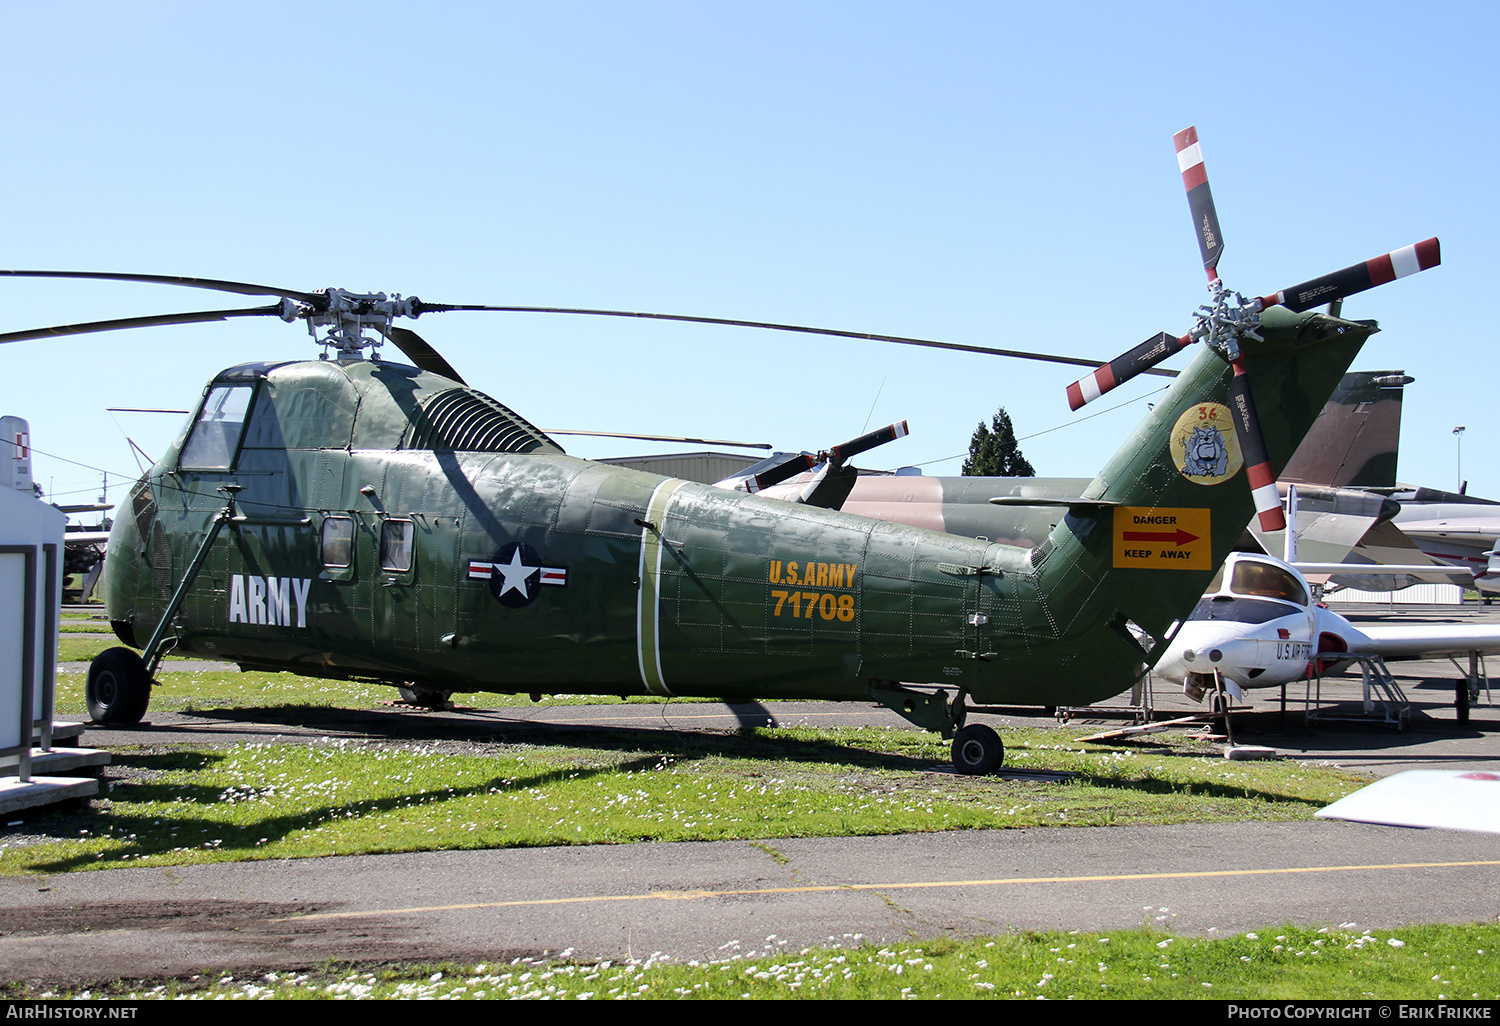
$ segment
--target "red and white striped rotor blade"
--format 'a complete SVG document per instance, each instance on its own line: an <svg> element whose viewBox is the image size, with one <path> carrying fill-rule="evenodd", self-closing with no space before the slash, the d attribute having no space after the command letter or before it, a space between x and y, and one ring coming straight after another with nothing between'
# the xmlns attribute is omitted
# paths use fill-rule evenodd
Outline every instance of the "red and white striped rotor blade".
<svg viewBox="0 0 1500 1026"><path fill-rule="evenodd" d="M1438 238L1434 237L1261 298L1262 306L1283 305L1297 313L1347 297L1405 276L1436 266L1440 263L1440 246Z"/></svg>
<svg viewBox="0 0 1500 1026"><path fill-rule="evenodd" d="M1075 411L1119 385L1148 370L1181 350L1193 340L1190 335L1174 337L1162 332L1068 386L1067 391L1070 408Z"/></svg>
<svg viewBox="0 0 1500 1026"><path fill-rule="evenodd" d="M1229 388L1228 397L1247 477L1261 528L1268 533L1286 529L1286 521L1276 484L1276 476L1270 464L1259 421L1250 392L1243 357L1232 361L1233 375Z"/></svg>
<svg viewBox="0 0 1500 1026"><path fill-rule="evenodd" d="M840 466L849 458L896 439L907 436L909 432L907 422L903 420L862 435L857 438L834 447L829 452L830 460L836 465Z"/></svg>
<svg viewBox="0 0 1500 1026"><path fill-rule="evenodd" d="M1218 278L1216 267L1222 253L1223 239L1220 229L1195 126L1190 127L1174 135L1174 143L1205 270L1210 282Z"/></svg>
<svg viewBox="0 0 1500 1026"><path fill-rule="evenodd" d="M804 453L788 455L785 459L757 475L746 479L746 489L751 493L755 493L780 483L815 466L817 461L812 455Z"/></svg>

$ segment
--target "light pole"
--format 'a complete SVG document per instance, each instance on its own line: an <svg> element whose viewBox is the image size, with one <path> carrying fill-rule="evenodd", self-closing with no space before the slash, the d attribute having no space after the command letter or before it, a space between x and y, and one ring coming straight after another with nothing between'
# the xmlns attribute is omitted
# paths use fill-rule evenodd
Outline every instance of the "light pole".
<svg viewBox="0 0 1500 1026"><path fill-rule="evenodd" d="M1463 425L1454 427L1452 432L1456 439L1457 455L1457 489L1461 494L1463 490L1463 482L1461 470L1461 443L1462 435L1466 428Z"/></svg>

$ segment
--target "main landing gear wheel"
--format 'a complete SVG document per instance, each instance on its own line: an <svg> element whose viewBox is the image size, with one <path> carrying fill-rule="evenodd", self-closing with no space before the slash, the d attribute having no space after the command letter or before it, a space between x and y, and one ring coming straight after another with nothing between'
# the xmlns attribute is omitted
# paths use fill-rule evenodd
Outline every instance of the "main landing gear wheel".
<svg viewBox="0 0 1500 1026"><path fill-rule="evenodd" d="M411 705L430 710L441 710L447 707L452 691L436 689L427 686L409 685L402 685L398 689L403 700Z"/></svg>
<svg viewBox="0 0 1500 1026"><path fill-rule="evenodd" d="M962 729L956 734L952 743L952 761L958 772L970 775L982 775L990 773L999 768L1003 761L1004 750L1001 738L993 729L983 724L973 724Z"/></svg>
<svg viewBox="0 0 1500 1026"><path fill-rule="evenodd" d="M151 680L139 655L130 649L116 647L102 652L91 661L86 688L87 707L92 721L103 724L135 724L143 718L149 704Z"/></svg>

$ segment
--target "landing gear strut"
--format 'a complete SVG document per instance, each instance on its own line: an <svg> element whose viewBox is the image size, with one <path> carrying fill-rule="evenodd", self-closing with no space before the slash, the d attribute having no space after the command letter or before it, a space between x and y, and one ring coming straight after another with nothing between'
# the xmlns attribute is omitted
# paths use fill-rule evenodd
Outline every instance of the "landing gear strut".
<svg viewBox="0 0 1500 1026"><path fill-rule="evenodd" d="M1002 764L1004 755L1003 743L994 729L981 724L965 725L968 713L966 690L960 687L950 700L946 692L921 692L892 681L871 682L868 689L870 696L917 726L940 734L946 739L952 738L952 759L957 772L969 775L981 775L993 772Z"/></svg>

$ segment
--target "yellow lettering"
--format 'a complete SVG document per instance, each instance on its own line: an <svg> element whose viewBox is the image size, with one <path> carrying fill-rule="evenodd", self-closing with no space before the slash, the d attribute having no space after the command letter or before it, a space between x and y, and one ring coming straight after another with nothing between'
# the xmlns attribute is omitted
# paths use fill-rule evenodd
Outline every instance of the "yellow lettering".
<svg viewBox="0 0 1500 1026"><path fill-rule="evenodd" d="M789 561L786 566L786 571L785 582L789 584L800 584L798 576L798 562L794 561Z"/></svg>
<svg viewBox="0 0 1500 1026"><path fill-rule="evenodd" d="M769 579L770 583L777 584L781 583L782 571L782 562L779 560L771 560L769 570Z"/></svg>
<svg viewBox="0 0 1500 1026"><path fill-rule="evenodd" d="M851 594L836 594L829 592L803 591L790 591L778 589L769 592L776 603L772 615L780 617L789 600L792 608L789 614L792 618L814 619L815 613L826 621L852 622L855 618L855 597ZM809 568L809 574L814 572Z"/></svg>
<svg viewBox="0 0 1500 1026"><path fill-rule="evenodd" d="M827 568L828 572L827 583L827 587L841 588L845 587L844 581L846 566L842 564L830 564Z"/></svg>
<svg viewBox="0 0 1500 1026"><path fill-rule="evenodd" d="M811 583L818 587L827 587L829 583L828 578L828 564L817 563L814 578Z"/></svg>

